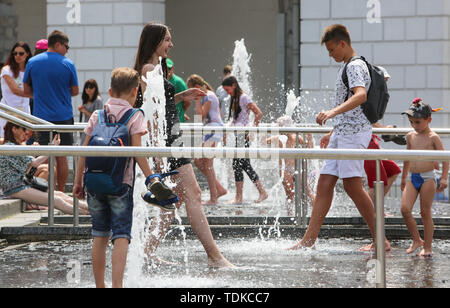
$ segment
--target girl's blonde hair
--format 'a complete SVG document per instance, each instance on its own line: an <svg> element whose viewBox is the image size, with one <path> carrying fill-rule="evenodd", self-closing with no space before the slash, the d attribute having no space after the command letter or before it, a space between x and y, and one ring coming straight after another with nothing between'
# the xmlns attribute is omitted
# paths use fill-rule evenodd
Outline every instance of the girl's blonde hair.
<svg viewBox="0 0 450 308"><path fill-rule="evenodd" d="M214 91L210 85L200 76L196 74L192 74L187 80L187 83L188 87L194 87L195 85L204 86L210 91Z"/></svg>

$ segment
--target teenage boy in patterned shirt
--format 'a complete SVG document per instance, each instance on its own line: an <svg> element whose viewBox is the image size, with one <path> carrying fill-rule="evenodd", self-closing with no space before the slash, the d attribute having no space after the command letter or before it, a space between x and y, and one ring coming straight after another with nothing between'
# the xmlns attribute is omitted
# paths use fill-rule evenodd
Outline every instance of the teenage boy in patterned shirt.
<svg viewBox="0 0 450 308"><path fill-rule="evenodd" d="M352 47L350 35L346 27L342 25L332 25L325 29L321 43L325 44L330 56L337 62L342 64L338 72L335 91L335 108L320 112L315 119L319 125L324 125L329 119L333 119L334 126L332 131L321 139L320 148L347 149L366 149L371 139L372 133L372 126L359 106L367 100L367 95L371 82L369 71L365 62L359 59L349 62L357 54ZM293 250L313 246L319 234L320 229L332 203L334 191L337 180L341 177L347 195L352 199L361 215L367 224L374 240L374 224L375 220L373 203L363 186L364 162L356 160L326 160L318 181L317 192L309 224L306 232L300 242L289 249ZM346 63L348 63L347 72L350 94L342 79L342 73ZM361 248L361 250L370 250L374 248L373 243ZM386 242L386 250L390 249L389 243Z"/></svg>

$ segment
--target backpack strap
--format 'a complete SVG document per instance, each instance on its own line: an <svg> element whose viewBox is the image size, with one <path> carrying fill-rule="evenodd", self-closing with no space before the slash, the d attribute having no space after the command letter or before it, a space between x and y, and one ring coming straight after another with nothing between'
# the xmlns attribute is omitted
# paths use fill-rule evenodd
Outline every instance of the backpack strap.
<svg viewBox="0 0 450 308"><path fill-rule="evenodd" d="M127 124L132 117L136 112L140 111L144 114L143 110L142 109L134 108L130 108L130 109L125 112L125 113L118 122L119 123L123 125L127 125Z"/></svg>
<svg viewBox="0 0 450 308"><path fill-rule="evenodd" d="M351 89L349 88L347 71L347 67L352 61L360 59L366 62L365 58L362 56L354 56L356 57L352 57L345 65L342 73L342 77L341 77L344 84L347 89L347 95L345 101L348 100Z"/></svg>
<svg viewBox="0 0 450 308"><path fill-rule="evenodd" d="M98 110L98 124L102 124L102 118L104 122L104 123L108 123L109 121L107 117L107 114L105 109L101 110Z"/></svg>

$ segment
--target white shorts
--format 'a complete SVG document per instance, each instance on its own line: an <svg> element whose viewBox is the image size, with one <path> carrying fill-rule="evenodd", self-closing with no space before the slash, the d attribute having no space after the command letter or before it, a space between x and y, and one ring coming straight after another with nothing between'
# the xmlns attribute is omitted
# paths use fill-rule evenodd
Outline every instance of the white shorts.
<svg viewBox="0 0 450 308"><path fill-rule="evenodd" d="M326 174L335 176L342 179L345 178L360 177L364 177L364 160L326 160L320 174ZM363 132L352 135L337 135L333 133L327 148L332 149L367 149L372 136L372 130Z"/></svg>

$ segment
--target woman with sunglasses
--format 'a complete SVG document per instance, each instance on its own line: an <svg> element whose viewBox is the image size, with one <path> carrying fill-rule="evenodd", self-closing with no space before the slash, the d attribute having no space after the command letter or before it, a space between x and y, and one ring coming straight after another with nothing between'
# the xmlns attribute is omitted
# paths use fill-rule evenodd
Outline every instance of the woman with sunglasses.
<svg viewBox="0 0 450 308"><path fill-rule="evenodd" d="M0 182L0 187L3 195L9 198L20 199L28 203L44 206L48 206L48 193L31 187L30 185L24 182L23 177L33 168L37 168L49 158L45 156L40 156L35 158L31 156L4 156L0 155ZM4 128L5 137L3 143L5 145L15 145L26 146L24 142L27 137L26 129L10 122L7 122ZM60 191L54 191L54 202L55 208L66 214L73 214L73 198ZM79 200L79 215L89 215L89 210L86 202ZM59 145L60 143L59 134L56 134L52 144Z"/></svg>
<svg viewBox="0 0 450 308"><path fill-rule="evenodd" d="M0 78L1 80L1 84L2 98L0 102L7 105L21 110L27 113L30 113L29 97L24 93L23 86L23 78L26 65L32 54L28 44L20 41L20 42L15 43L11 50L7 60L1 70ZM3 137L4 133L3 128L6 122L4 119L0 119L0 137Z"/></svg>
<svg viewBox="0 0 450 308"><path fill-rule="evenodd" d="M85 82L82 94L82 105L77 108L80 112L80 122L88 122L91 115L95 110L99 110L103 109L103 102L101 97L99 94L99 90L98 85L95 79L90 79ZM80 144L83 144L85 138L85 134L83 132L81 139Z"/></svg>

